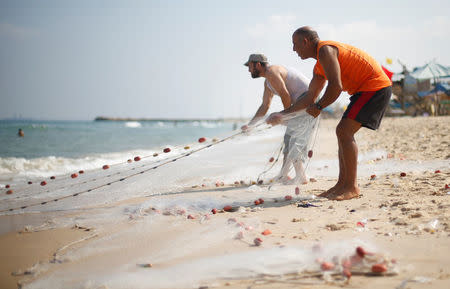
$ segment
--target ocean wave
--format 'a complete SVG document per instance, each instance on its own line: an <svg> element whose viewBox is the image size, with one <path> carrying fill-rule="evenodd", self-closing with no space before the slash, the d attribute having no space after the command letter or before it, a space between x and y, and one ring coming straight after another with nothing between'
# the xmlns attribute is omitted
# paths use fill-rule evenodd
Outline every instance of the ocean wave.
<svg viewBox="0 0 450 289"><path fill-rule="evenodd" d="M132 151L96 154L80 158L75 158L57 157L53 156L29 159L12 157L0 158L0 181L12 180L17 181L33 178L56 176L76 172L83 170L87 171L101 168L103 165L107 164L112 165L125 162L129 159L132 159L136 156L151 156L156 150L138 150Z"/></svg>
<svg viewBox="0 0 450 289"><path fill-rule="evenodd" d="M141 123L136 121L129 121L131 122L126 122L125 125L126 127L133 128L137 128L142 127Z"/></svg>

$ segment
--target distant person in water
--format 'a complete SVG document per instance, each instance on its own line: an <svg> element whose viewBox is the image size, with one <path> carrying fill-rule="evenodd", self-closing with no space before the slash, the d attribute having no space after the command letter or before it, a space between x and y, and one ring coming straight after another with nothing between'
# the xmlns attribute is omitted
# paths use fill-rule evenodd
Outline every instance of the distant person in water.
<svg viewBox="0 0 450 289"><path fill-rule="evenodd" d="M357 166L358 150L354 135L362 126L374 130L378 129L391 97L391 82L377 61L365 52L353 46L333 41L321 41L316 31L306 26L298 29L292 34L293 49L301 59L316 59L312 78L307 95L311 105L307 108L307 112L316 118L323 109L333 103L344 90L351 95L350 102L336 129L338 144L339 166L339 176L336 185L319 195L334 200L345 200L358 197L360 193L357 183ZM285 114L301 109L303 105L295 103L293 106L279 113L272 114L268 122L274 124L280 122ZM319 94L328 79L328 83L324 95L316 102Z"/></svg>
<svg viewBox="0 0 450 289"><path fill-rule="evenodd" d="M302 74L292 68L288 68L280 65L269 65L267 57L262 54L250 54L248 61L243 65L248 66L248 70L253 78L257 78L261 77L265 78L262 102L255 114L248 124L241 127L243 131L247 130L261 119L267 113L274 95L278 95L285 109L289 107L296 101L300 103L305 101L303 95L308 89L309 80ZM289 179L288 175L292 164L295 168L296 176L291 182L296 183L307 183L307 179L305 173L302 162L306 160L307 151L306 144L311 136L312 128L302 135L300 140L299 134L295 132L297 131L300 122L306 123L304 116L309 118L309 123L317 121L310 117L306 113L301 116L294 117L284 123L288 126L284 137L283 164L280 173L274 181L281 181L287 183ZM304 109L310 104L305 102Z"/></svg>
<svg viewBox="0 0 450 289"><path fill-rule="evenodd" d="M24 137L24 133L22 129L20 127L18 131L18 136L20 137Z"/></svg>

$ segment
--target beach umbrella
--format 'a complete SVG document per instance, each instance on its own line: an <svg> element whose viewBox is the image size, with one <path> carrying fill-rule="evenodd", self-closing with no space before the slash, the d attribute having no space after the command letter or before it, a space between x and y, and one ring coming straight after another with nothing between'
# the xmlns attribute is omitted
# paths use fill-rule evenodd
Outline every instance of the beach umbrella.
<svg viewBox="0 0 450 289"><path fill-rule="evenodd" d="M430 79L436 79L450 76L450 67L439 64L434 61L431 62L421 67L416 68L413 72L410 73L410 76L414 78L419 80Z"/></svg>

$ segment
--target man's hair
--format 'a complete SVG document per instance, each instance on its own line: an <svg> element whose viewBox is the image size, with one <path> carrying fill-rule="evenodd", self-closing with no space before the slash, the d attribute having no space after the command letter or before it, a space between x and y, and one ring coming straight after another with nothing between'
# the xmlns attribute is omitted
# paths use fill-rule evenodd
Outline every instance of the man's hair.
<svg viewBox="0 0 450 289"><path fill-rule="evenodd" d="M302 36L312 41L316 41L320 40L320 39L317 32L310 27L308 26L304 26L299 28L294 32L294 35L297 35Z"/></svg>
<svg viewBox="0 0 450 289"><path fill-rule="evenodd" d="M255 64L258 63L260 63L262 67L265 67L263 68L267 67L268 63L269 62L251 62Z"/></svg>

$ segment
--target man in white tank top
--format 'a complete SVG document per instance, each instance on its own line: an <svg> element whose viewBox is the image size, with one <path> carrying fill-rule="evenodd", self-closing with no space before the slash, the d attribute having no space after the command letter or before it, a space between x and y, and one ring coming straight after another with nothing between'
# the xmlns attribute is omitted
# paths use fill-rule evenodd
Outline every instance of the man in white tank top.
<svg viewBox="0 0 450 289"><path fill-rule="evenodd" d="M273 96L277 95L280 97L285 109L289 107L308 90L308 85L310 81L302 74L291 68L287 68L280 65L269 65L267 57L262 54L251 54L248 61L243 65L247 66L252 78L264 77L266 79L264 83L264 90L262 103L253 117L247 125L242 126L242 130L246 130L264 117L269 109ZM283 182L287 182L291 163L294 167L296 172L296 176L293 183L307 183L307 180L302 163L306 161L306 146L311 138L313 127L318 121L310 117L305 113L286 122L287 128L284 138L284 155L283 164L279 176L275 179ZM300 122L304 125L305 121L308 122L307 132L299 134L296 131Z"/></svg>

